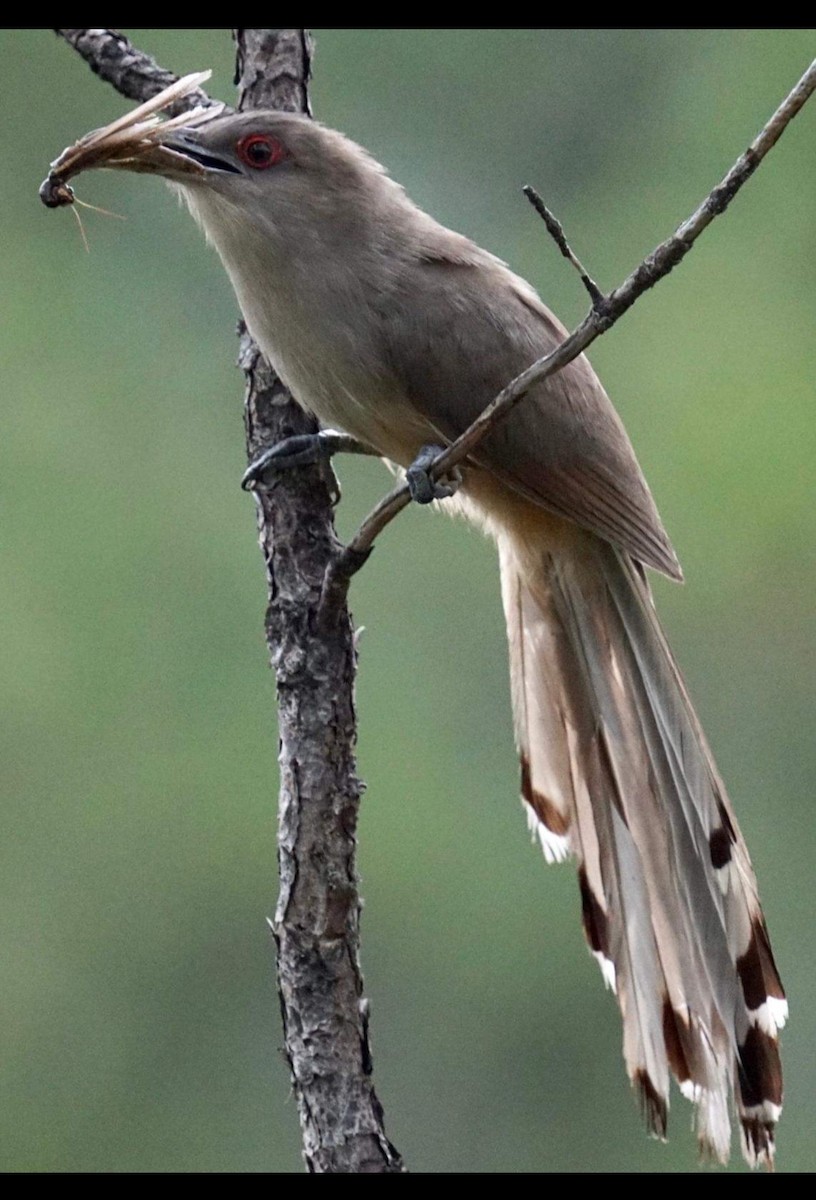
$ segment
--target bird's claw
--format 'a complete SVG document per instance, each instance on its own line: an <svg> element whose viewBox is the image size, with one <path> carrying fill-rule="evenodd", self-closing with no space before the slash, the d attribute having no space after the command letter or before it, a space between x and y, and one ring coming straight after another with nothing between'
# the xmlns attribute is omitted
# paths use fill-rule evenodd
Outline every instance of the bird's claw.
<svg viewBox="0 0 816 1200"><path fill-rule="evenodd" d="M430 472L437 458L444 451L443 447L431 444L422 447L413 463L406 470L406 481L412 500L417 503L424 504L451 497L457 492L462 480L461 471L455 466L437 481L433 479Z"/></svg>
<svg viewBox="0 0 816 1200"><path fill-rule="evenodd" d="M253 460L242 477L241 486L243 490L248 491L263 483L266 473L302 466L313 465L331 456L332 451L328 446L321 430L321 433L299 435L286 438L266 449Z"/></svg>
<svg viewBox="0 0 816 1200"><path fill-rule="evenodd" d="M286 438L263 451L249 466L242 477L241 485L244 490L251 490L264 482L265 473L296 467L314 465L329 460L337 453L350 453L377 456L377 451L348 434L333 429L323 429L316 433L294 436ZM334 480L332 504L339 502L339 486Z"/></svg>

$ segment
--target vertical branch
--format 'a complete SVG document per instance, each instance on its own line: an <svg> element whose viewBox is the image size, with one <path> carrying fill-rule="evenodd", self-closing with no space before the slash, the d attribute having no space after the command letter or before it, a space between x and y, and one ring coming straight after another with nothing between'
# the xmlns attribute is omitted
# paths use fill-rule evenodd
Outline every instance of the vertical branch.
<svg viewBox="0 0 816 1200"><path fill-rule="evenodd" d="M356 657L351 620L345 604L333 607L330 621L318 620L322 581L338 546L333 524L331 467L323 466L282 473L271 490L256 492L261 549L267 566L269 596L265 628L278 688L280 743L279 851L280 893L272 929L278 949L278 977L286 1050L297 1098L307 1167L316 1172L402 1172L400 1155L385 1136L380 1105L373 1088L367 1017L359 959L360 902L355 863L357 815L362 785L356 776L354 689ZM262 107L307 113L311 42L304 30L237 30L237 78L240 110ZM245 412L249 461L270 444L294 435L316 431L316 422L295 404L242 325L239 361L247 380Z"/></svg>
<svg viewBox="0 0 816 1200"><path fill-rule="evenodd" d="M355 833L362 785L355 774L356 724L353 699L356 659L351 619L341 598L319 622L318 609L326 568L338 549L332 515L333 474L327 465L281 473L273 490L256 492L260 542L267 569L269 594L265 630L278 685L281 771L279 826L280 894L272 929L278 948L278 977L286 1047L300 1114L306 1163L311 1172L402 1172L402 1159L385 1136L380 1105L373 1088L366 1002L359 962L360 903L355 864ZM310 39L305 30L236 30L239 108L268 107L309 114ZM317 423L296 405L241 324L239 360L247 383L245 417L249 460L269 445L291 435L315 432ZM145 102L177 79L115 29L56 30L97 73L128 98ZM199 90L172 107L173 113L211 102Z"/></svg>

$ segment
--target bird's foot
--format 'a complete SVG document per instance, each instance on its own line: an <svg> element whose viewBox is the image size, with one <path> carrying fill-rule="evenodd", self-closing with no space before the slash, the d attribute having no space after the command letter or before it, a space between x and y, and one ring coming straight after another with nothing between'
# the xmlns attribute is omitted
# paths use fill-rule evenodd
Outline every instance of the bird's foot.
<svg viewBox="0 0 816 1200"><path fill-rule="evenodd" d="M333 430L322 430L316 433L289 437L267 448L249 465L241 480L241 487L247 491L264 485L267 481L266 477L282 470L314 464L330 459L334 454L342 452L377 454L373 450L346 434Z"/></svg>
<svg viewBox="0 0 816 1200"><path fill-rule="evenodd" d="M462 482L462 475L458 467L454 467L438 480L432 478L431 471L438 456L443 453L445 447L429 444L422 447L413 463L406 470L406 480L412 500L420 504L426 504L432 501L448 498L454 495Z"/></svg>

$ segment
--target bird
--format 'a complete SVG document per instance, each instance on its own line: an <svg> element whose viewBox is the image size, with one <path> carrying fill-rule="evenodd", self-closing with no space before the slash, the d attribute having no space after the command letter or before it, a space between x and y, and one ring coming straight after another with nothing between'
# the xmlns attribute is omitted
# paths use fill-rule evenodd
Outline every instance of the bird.
<svg viewBox="0 0 816 1200"><path fill-rule="evenodd" d="M434 483L427 470L435 448L451 444L507 383L558 345L568 333L531 286L498 258L421 210L370 154L348 137L303 115L258 110L175 117L131 142L124 119L87 137L67 160L72 172L96 164L161 175L181 197L222 260L250 333L294 397L322 423L406 471L416 500L439 499L489 534L497 546L509 650L513 722L521 766L521 798L531 831L548 862L576 862L584 934L622 1013L624 1062L652 1134L666 1137L671 1076L693 1106L701 1151L724 1163L731 1149L731 1111L736 1112L744 1157L752 1165L772 1166L783 1095L778 1033L788 1013L745 840L654 606L647 569L681 581L681 568L623 424L585 355L542 382L473 451L456 478ZM57 161L44 202L70 202Z"/></svg>

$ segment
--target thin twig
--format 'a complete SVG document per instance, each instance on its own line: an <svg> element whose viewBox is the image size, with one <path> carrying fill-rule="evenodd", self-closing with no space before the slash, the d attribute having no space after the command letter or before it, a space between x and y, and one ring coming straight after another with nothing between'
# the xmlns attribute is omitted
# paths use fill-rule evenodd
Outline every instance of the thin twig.
<svg viewBox="0 0 816 1200"><path fill-rule="evenodd" d="M524 397L532 387L564 368L600 336L612 327L637 299L664 277L682 260L705 229L729 204L816 89L816 65L814 61L760 132L726 175L685 222L638 265L622 284L607 295L599 295L590 312L581 323L554 351L538 360L508 384L461 435L435 459L429 473L435 481L474 452L477 446ZM341 581L349 579L367 557L377 536L410 502L409 488L403 483L384 497L366 518L354 537L332 566L332 576L325 588L326 594L335 598L342 594Z"/></svg>
<svg viewBox="0 0 816 1200"><path fill-rule="evenodd" d="M603 302L603 294L601 290L585 269L570 247L561 224L545 203L537 191L530 185L525 185L521 190L544 221L547 229L564 257L576 268L594 306Z"/></svg>

